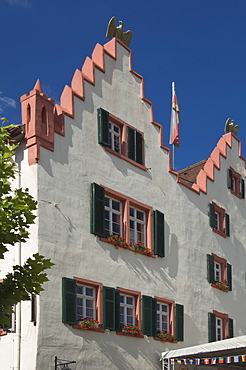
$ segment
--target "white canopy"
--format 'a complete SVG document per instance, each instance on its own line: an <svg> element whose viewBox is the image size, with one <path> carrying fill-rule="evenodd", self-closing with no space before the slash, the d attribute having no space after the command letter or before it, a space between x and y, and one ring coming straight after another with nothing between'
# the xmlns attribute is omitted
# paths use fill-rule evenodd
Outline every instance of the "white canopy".
<svg viewBox="0 0 246 370"><path fill-rule="evenodd" d="M242 336L229 339L193 346L170 351L166 352L162 352L161 360L165 359L178 358L183 358L181 359L190 358L205 358L237 356L240 355L246 355L246 335Z"/></svg>

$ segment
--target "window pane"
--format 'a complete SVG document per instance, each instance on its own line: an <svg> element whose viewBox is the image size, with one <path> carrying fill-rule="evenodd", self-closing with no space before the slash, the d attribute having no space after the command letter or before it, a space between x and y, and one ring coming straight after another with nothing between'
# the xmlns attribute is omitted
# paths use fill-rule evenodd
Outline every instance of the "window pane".
<svg viewBox="0 0 246 370"><path fill-rule="evenodd" d="M81 286L77 286L77 293L79 294L83 294L83 287Z"/></svg>
<svg viewBox="0 0 246 370"><path fill-rule="evenodd" d="M112 200L112 209L119 211L120 211L120 202L116 201L117 200Z"/></svg>
<svg viewBox="0 0 246 370"><path fill-rule="evenodd" d="M144 213L141 211L137 210L137 219L142 220L144 220Z"/></svg>
<svg viewBox="0 0 246 370"><path fill-rule="evenodd" d="M118 201L108 197L108 201L106 206L105 204L105 228L106 232L110 234L122 236L122 210L121 212L122 207L121 202Z"/></svg>
<svg viewBox="0 0 246 370"><path fill-rule="evenodd" d="M86 309L86 318L93 319L94 317L93 313L93 309L87 308Z"/></svg>
<svg viewBox="0 0 246 370"><path fill-rule="evenodd" d="M128 297L127 295L126 300L126 304L131 305L133 305L133 297Z"/></svg>
<svg viewBox="0 0 246 370"><path fill-rule="evenodd" d="M86 287L86 295L89 296L93 297L94 295L94 289L92 288Z"/></svg>
<svg viewBox="0 0 246 370"><path fill-rule="evenodd" d="M96 313L95 308L96 304L95 295L95 288L86 286L77 286L77 318L83 317L84 318L96 319Z"/></svg>

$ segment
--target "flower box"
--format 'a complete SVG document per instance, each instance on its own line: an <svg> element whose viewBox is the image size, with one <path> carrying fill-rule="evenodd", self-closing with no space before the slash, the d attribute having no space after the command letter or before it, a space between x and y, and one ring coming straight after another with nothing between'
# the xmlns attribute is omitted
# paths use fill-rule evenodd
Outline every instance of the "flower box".
<svg viewBox="0 0 246 370"><path fill-rule="evenodd" d="M162 331L157 333L157 336L162 342L166 342L177 343L177 341L174 335L173 335L169 332Z"/></svg>
<svg viewBox="0 0 246 370"><path fill-rule="evenodd" d="M99 332L104 333L105 332L105 328L104 330L101 326L95 327L89 327L91 328L87 327L88 328L81 326L83 325L73 325L73 328L76 329L80 329L90 331Z"/></svg>
<svg viewBox="0 0 246 370"><path fill-rule="evenodd" d="M93 329L98 328L99 324L100 323L96 320L92 319L81 318L76 321L78 321L78 325L83 329Z"/></svg>
<svg viewBox="0 0 246 370"><path fill-rule="evenodd" d="M225 282L221 281L217 281L214 285L213 283L212 286L224 292L228 292L229 291L229 287Z"/></svg>
<svg viewBox="0 0 246 370"><path fill-rule="evenodd" d="M117 335L119 335L131 337L140 338L144 338L144 335L142 334L125 333L120 332L116 332Z"/></svg>
<svg viewBox="0 0 246 370"><path fill-rule="evenodd" d="M140 328L136 326L123 325L121 331L124 334L130 334L139 335L143 335Z"/></svg>
<svg viewBox="0 0 246 370"><path fill-rule="evenodd" d="M153 251L146 247L141 244L143 243L126 243L125 239L124 238L117 235L110 235L109 237L108 235L107 241L108 243L113 245L117 248L122 248L130 250L136 253L142 254L148 256L155 258Z"/></svg>

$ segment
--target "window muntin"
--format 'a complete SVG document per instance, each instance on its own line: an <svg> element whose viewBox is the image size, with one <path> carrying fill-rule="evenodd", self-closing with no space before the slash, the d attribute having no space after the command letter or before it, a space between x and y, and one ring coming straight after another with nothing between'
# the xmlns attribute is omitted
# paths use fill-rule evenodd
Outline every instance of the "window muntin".
<svg viewBox="0 0 246 370"><path fill-rule="evenodd" d="M129 215L130 223L130 243L142 243L144 246L146 243L146 217L145 212L133 207L130 207L130 217Z"/></svg>
<svg viewBox="0 0 246 370"><path fill-rule="evenodd" d="M144 170L148 170L144 166L144 134L120 119L101 108L98 108L98 140L99 144L105 146L105 150L119 157Z"/></svg>
<svg viewBox="0 0 246 370"><path fill-rule="evenodd" d="M216 340L218 341L223 339L223 322L221 318L217 317L216 318Z"/></svg>
<svg viewBox="0 0 246 370"><path fill-rule="evenodd" d="M120 324L123 325L134 326L135 324L135 297L133 296L120 294Z"/></svg>
<svg viewBox="0 0 246 370"><path fill-rule="evenodd" d="M222 273L222 267L220 263L215 261L214 264L214 276L215 282L220 281L222 280L222 276L221 271Z"/></svg>
<svg viewBox="0 0 246 370"><path fill-rule="evenodd" d="M230 236L230 218L229 216L223 208L218 206L215 202L212 201L209 205L209 209L210 225L211 226L213 231L218 234L224 237L225 238Z"/></svg>
<svg viewBox="0 0 246 370"><path fill-rule="evenodd" d="M77 285L77 318L97 319L96 318L96 291L94 287L89 286Z"/></svg>
<svg viewBox="0 0 246 370"><path fill-rule="evenodd" d="M121 204L121 208L115 209L114 212L121 215L121 228L120 233L108 231L109 229L109 216L107 212L108 211L109 203L108 201L104 202L104 209L106 213L106 219L105 217L106 224L105 231L111 233L109 234L118 235L124 238L127 243L140 243L147 248L152 249L153 242L152 241L152 224L151 222L152 208L146 205L126 196L119 193L111 189L104 187L105 191L105 198L111 198L117 202ZM117 223L119 226L119 222L115 222L115 226Z"/></svg>
<svg viewBox="0 0 246 370"><path fill-rule="evenodd" d="M220 218L219 213L215 212L215 223L214 228L218 230L220 230Z"/></svg>
<svg viewBox="0 0 246 370"><path fill-rule="evenodd" d="M121 127L111 122L109 122L109 147L113 150L118 153L121 153L121 140L122 142L121 133Z"/></svg>
<svg viewBox="0 0 246 370"><path fill-rule="evenodd" d="M157 302L157 331L165 331L169 332L170 330L170 312L169 305L165 303L159 302Z"/></svg>
<svg viewBox="0 0 246 370"><path fill-rule="evenodd" d="M107 234L111 234L115 235L122 236L122 202L119 201L115 199L109 197L105 197L105 229Z"/></svg>

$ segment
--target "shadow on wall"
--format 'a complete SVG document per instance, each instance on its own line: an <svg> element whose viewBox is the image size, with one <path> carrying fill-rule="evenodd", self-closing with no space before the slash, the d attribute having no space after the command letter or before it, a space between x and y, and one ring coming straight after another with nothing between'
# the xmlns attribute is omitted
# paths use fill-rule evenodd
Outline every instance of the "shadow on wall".
<svg viewBox="0 0 246 370"><path fill-rule="evenodd" d="M128 272L130 269L136 276L136 278L141 280L146 287L150 286L151 290L151 284L155 281L155 286L165 285L167 290L172 293L174 298L177 290L176 285L171 279L176 277L178 265L178 256L177 252L178 248L176 236L172 235L172 240L173 246L171 245L167 252L166 257L162 258L157 258L155 259L132 252L121 248L117 248L110 244L97 240L104 252L109 253L112 260L116 262L123 261L124 263L118 264L119 270L125 264L126 267L124 279L121 274L121 279L127 284L129 279L129 286L132 284ZM153 295L158 295L158 291L150 293ZM172 270L172 274L169 275L168 269ZM171 257L171 263L169 262ZM116 274L118 273L116 269ZM147 294L146 290L145 294Z"/></svg>
<svg viewBox="0 0 246 370"><path fill-rule="evenodd" d="M106 332L100 335L96 333L73 329L70 326L70 329L76 337L76 345L74 350L78 350L79 355L76 359L78 368L91 369L116 369L123 370L127 369L132 370L142 369L151 370L160 369L160 353L165 350L165 346L163 343L155 341L155 346L159 344L159 349L153 356L153 348L151 344L152 338L148 338L142 339L120 336L117 335L117 345L115 339L115 332Z"/></svg>

